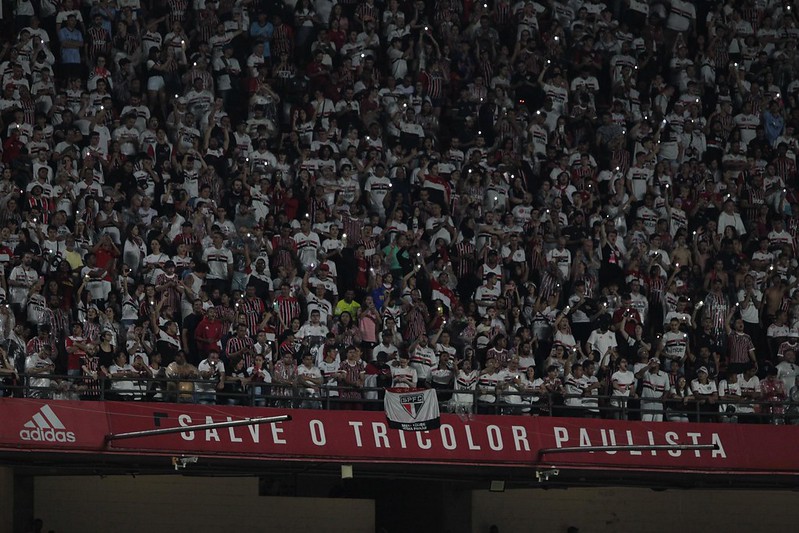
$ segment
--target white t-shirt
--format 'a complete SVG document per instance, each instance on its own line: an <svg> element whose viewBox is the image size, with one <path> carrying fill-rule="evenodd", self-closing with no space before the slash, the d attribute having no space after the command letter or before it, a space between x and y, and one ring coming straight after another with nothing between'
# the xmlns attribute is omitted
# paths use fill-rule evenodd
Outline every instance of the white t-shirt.
<svg viewBox="0 0 799 533"><path fill-rule="evenodd" d="M392 387L399 388L408 388L415 387L417 383L417 374L415 369L409 366L405 367L395 366L391 366L392 383Z"/></svg>
<svg viewBox="0 0 799 533"><path fill-rule="evenodd" d="M111 383L111 389L127 396L132 394L133 390L136 388L133 381L122 379L114 379ZM108 369L112 376L116 374L130 372L135 372L134 368L129 363L122 366L113 363Z"/></svg>
<svg viewBox="0 0 799 533"><path fill-rule="evenodd" d="M204 250L203 255L203 259L208 265L209 268L208 279L227 279L228 275L228 265L233 265L233 259L232 252L228 249L224 247L218 248L212 246Z"/></svg>
<svg viewBox="0 0 799 533"><path fill-rule="evenodd" d="M225 374L225 369L223 361L218 361L215 365L211 365L207 359L203 359L198 366L198 371L200 374L214 370L220 375ZM195 383L195 391L202 393L215 393L216 389L216 378L210 378L208 381Z"/></svg>
<svg viewBox="0 0 799 533"><path fill-rule="evenodd" d="M669 379L666 373L659 370L656 374L649 371L645 372L644 376L642 379L642 386L641 399L652 399L661 399L669 388Z"/></svg>
<svg viewBox="0 0 799 533"><path fill-rule="evenodd" d="M592 331L587 342L590 348L599 352L600 358L604 358L608 350L617 346L615 331L606 330L603 334L599 329Z"/></svg>
<svg viewBox="0 0 799 533"><path fill-rule="evenodd" d="M297 375L300 376L312 379L322 379L322 373L320 369L315 366L307 367L303 364L298 366ZM318 393L318 389L311 387L307 387L304 389L307 394L311 394Z"/></svg>
<svg viewBox="0 0 799 533"><path fill-rule="evenodd" d="M632 371L629 370L625 371L617 370L611 377L611 381L619 386L620 388L614 388L612 395L615 396L630 396L630 392L635 386L635 377Z"/></svg>

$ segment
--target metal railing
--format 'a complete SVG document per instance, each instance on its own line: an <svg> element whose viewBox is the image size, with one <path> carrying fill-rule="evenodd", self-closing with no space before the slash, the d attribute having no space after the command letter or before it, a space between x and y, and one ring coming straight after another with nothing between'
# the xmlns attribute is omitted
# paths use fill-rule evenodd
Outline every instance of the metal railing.
<svg viewBox="0 0 799 533"><path fill-rule="evenodd" d="M156 377L129 377L114 379L102 375L95 379L84 376L41 374L34 376L22 376L12 384L0 383L0 396L63 400L110 401L138 401L211 404L313 409L356 409L382 411L385 387L322 386L313 388L302 384L250 382L237 387L217 390L217 382L212 380ZM799 424L799 400L726 399L713 402L707 400L660 398L632 398L624 396L595 395L590 396L486 389L460 390L435 388L442 412L461 414L487 414L494 415L584 417L624 420L635 420L789 424ZM40 383L46 380L47 385L32 385L31 381Z"/></svg>

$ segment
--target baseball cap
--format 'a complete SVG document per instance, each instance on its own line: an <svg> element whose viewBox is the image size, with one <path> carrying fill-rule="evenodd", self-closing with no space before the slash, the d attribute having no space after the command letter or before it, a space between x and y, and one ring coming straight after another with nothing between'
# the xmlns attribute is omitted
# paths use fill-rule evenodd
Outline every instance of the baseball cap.
<svg viewBox="0 0 799 533"><path fill-rule="evenodd" d="M700 373L710 374L705 366L701 366L697 371L698 375Z"/></svg>
<svg viewBox="0 0 799 533"><path fill-rule="evenodd" d="M322 271L329 271L330 269L329 265L325 263L321 263L323 264L319 265L318 269Z"/></svg>

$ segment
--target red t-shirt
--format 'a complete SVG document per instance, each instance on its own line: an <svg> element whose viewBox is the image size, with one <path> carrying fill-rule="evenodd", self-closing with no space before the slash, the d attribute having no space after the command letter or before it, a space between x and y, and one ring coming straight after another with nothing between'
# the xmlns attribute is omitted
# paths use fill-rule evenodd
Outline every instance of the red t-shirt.
<svg viewBox="0 0 799 533"><path fill-rule="evenodd" d="M84 351L80 349L68 354L67 370L81 370L81 358L86 355ZM74 345L76 343L86 343L85 339L82 337L69 336L65 341L65 345L67 349Z"/></svg>
<svg viewBox="0 0 799 533"><path fill-rule="evenodd" d="M107 270L113 260L116 256L113 250L109 249L99 248L96 253L96 268ZM107 281L112 281L108 272L104 279Z"/></svg>
<svg viewBox="0 0 799 533"><path fill-rule="evenodd" d="M195 338L198 350L202 353L206 353L211 350L218 350L217 343L223 336L223 322L220 320L210 320L204 317L197 326L195 330Z"/></svg>

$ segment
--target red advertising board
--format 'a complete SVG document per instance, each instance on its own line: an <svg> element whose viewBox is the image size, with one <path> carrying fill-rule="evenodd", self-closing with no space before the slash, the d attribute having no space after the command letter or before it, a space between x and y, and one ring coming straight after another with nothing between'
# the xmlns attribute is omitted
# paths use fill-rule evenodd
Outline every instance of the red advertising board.
<svg viewBox="0 0 799 533"><path fill-rule="evenodd" d="M95 451L103 448L105 435L108 431L108 427L105 404L96 402L77 402L45 401L30 399L5 399L0 399L0 445L4 448L56 448L70 450L90 450Z"/></svg>
<svg viewBox="0 0 799 533"><path fill-rule="evenodd" d="M798 441L799 427L760 425L651 423L569 418L442 415L440 429L421 432L406 432L390 429L383 412L292 410L236 407L140 403L96 403L23 400L0 400L0 447L36 449L62 448L110 453L215 455L253 459L286 459L345 462L431 463L461 465L474 464L489 466L546 466L592 468L625 468L709 472L766 472L799 473L799 456L784 444ZM292 420L275 424L194 431L106 442L106 435L154 429L181 427L290 413ZM673 445L678 444L716 444L715 450L602 451L571 453L540 453L541 449L586 446L640 445Z"/></svg>

